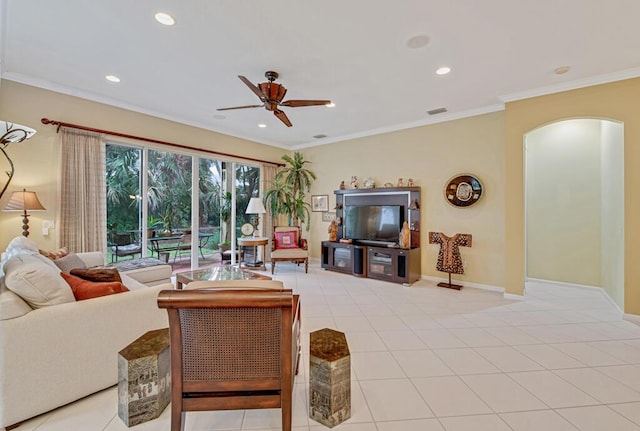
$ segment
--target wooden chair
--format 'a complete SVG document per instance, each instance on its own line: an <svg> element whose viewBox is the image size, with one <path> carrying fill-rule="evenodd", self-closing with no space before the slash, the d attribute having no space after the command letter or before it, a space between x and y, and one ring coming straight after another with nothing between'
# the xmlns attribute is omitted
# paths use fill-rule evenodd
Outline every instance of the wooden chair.
<svg viewBox="0 0 640 431"><path fill-rule="evenodd" d="M292 419L292 395L294 379L295 342L293 334L295 300L291 290L230 290L210 288L204 289L164 290L159 293L158 306L168 310L171 348L172 391L171 431L180 431L184 430L184 416L187 411L282 408L282 430L290 431Z"/></svg>
<svg viewBox="0 0 640 431"><path fill-rule="evenodd" d="M298 264L305 263L305 273L308 273L308 265L309 255L307 241L301 237L301 228L297 226L275 226L273 235L271 257L271 270L274 275L276 261L290 261Z"/></svg>

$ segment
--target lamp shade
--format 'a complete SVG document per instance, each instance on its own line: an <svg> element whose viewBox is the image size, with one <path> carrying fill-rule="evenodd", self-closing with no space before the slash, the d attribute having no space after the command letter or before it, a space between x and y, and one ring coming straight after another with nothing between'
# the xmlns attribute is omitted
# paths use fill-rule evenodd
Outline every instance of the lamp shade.
<svg viewBox="0 0 640 431"><path fill-rule="evenodd" d="M249 203L245 212L247 214L261 214L266 213L266 210L263 204L261 199L257 197L252 197L249 202Z"/></svg>
<svg viewBox="0 0 640 431"><path fill-rule="evenodd" d="M0 145L5 146L10 143L14 143L21 142L32 137L36 132L36 130L26 126L21 125L6 121L0 121Z"/></svg>
<svg viewBox="0 0 640 431"><path fill-rule="evenodd" d="M4 209L4 211L37 211L46 210L41 203L37 197L36 192L32 191L26 191L26 188L21 191L17 191L13 192L9 201L7 205Z"/></svg>

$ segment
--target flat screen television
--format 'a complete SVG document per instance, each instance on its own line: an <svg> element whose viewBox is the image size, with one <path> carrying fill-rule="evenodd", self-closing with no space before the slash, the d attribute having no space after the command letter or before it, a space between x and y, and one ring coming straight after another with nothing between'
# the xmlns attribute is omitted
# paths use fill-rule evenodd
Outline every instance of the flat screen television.
<svg viewBox="0 0 640 431"><path fill-rule="evenodd" d="M345 224L344 236L351 239L384 243L397 243L403 221L403 215L402 206L398 205L368 205L364 206L345 206L344 226Z"/></svg>

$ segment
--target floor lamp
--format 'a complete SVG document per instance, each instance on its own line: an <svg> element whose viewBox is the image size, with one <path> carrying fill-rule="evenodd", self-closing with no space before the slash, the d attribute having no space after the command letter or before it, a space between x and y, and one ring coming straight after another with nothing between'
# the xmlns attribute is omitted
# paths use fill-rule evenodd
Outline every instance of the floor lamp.
<svg viewBox="0 0 640 431"><path fill-rule="evenodd" d="M1 199L8 187L12 179L14 172L14 166L12 161L7 154L5 150L10 143L19 143L32 137L37 132L31 128L6 121L0 121L0 151L8 161L11 170L5 172L7 173L8 179L6 183L0 192L0 199Z"/></svg>
<svg viewBox="0 0 640 431"><path fill-rule="evenodd" d="M13 192L7 205L4 209L4 211L23 211L23 223L22 227L23 229L22 236L29 237L29 215L26 211L42 211L46 210L40 202L36 194L37 192L24 190Z"/></svg>

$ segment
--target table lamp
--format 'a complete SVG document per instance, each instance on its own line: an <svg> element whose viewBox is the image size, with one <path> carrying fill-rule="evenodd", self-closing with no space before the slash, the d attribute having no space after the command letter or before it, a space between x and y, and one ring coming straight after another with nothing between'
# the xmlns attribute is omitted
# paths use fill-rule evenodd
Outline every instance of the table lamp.
<svg viewBox="0 0 640 431"><path fill-rule="evenodd" d="M0 150L7 160L11 169L6 172L8 176L8 180L0 192L0 199L1 199L9 185L14 174L14 166L12 161L6 153L5 148L11 143L19 143L32 137L37 132L31 128L6 121L0 121Z"/></svg>
<svg viewBox="0 0 640 431"><path fill-rule="evenodd" d="M257 229L259 222L259 215L267 212L263 204L261 199L257 197L252 197L249 202L249 203L245 212L247 214L256 214L252 219L255 229Z"/></svg>
<svg viewBox="0 0 640 431"><path fill-rule="evenodd" d="M23 229L22 236L29 237L29 221L28 219L29 215L26 211L41 211L46 210L40 202L35 192L24 189L20 191L13 192L7 205L4 209L4 211L23 211Z"/></svg>

